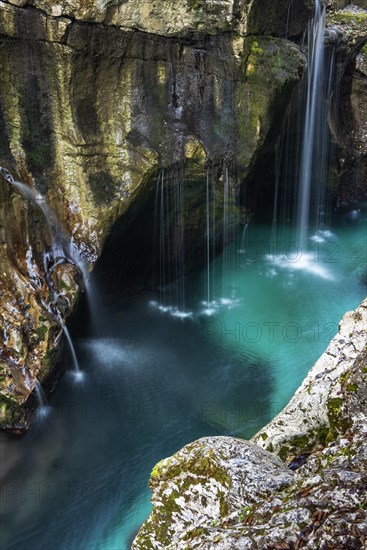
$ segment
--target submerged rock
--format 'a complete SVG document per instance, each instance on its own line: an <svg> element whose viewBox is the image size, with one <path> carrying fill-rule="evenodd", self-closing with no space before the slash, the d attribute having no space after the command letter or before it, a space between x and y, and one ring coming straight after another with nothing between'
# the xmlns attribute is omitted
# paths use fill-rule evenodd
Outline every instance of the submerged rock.
<svg viewBox="0 0 367 550"><path fill-rule="evenodd" d="M339 333L315 365L291 402L280 415L249 442L225 437L204 438L186 446L173 456L158 463L151 474L150 485L153 492L153 511L141 528L132 546L134 550L157 549L266 549L365 548L367 541L367 518L366 501L367 477L367 299L353 312L347 313L342 320ZM288 461L283 462L273 453L258 446L270 447ZM287 468L290 457L294 458Z"/></svg>

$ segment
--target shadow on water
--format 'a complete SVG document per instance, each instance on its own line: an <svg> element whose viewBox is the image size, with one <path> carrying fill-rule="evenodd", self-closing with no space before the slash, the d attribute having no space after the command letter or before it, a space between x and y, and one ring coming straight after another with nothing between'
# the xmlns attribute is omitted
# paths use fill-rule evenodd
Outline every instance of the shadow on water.
<svg viewBox="0 0 367 550"><path fill-rule="evenodd" d="M49 400L51 410L47 417L36 420L27 434L19 440L10 440L6 435L1 438L2 455L6 455L8 463L3 481L2 538L4 549L27 548L47 549L51 539L54 547L62 549L127 548L129 537L145 518L150 509L147 482L150 471L157 461L171 454L187 443L203 435L226 434L249 436L269 419L269 405L259 406L271 392L270 365L256 358L248 360L207 340L201 321L173 319L150 307L151 292L132 297L118 298L115 294L106 299L113 333L102 339L80 338L76 343L81 368L87 375L82 384L75 385L69 376L65 376ZM119 546L111 546L111 537L115 530Z"/></svg>

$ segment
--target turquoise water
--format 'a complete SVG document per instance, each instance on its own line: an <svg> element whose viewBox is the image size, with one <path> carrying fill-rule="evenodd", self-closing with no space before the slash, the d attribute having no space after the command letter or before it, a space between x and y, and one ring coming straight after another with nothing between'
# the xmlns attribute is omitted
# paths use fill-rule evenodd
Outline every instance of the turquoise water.
<svg viewBox="0 0 367 550"><path fill-rule="evenodd" d="M141 293L132 297L106 296L106 305L111 331L104 339L80 338L75 343L81 367L86 374L83 382L77 383L71 375L66 374L49 399L50 410L46 416L36 418L28 434L19 440L1 433L0 444L2 465L1 520L1 544L3 550L125 550L150 509L149 473L155 463L194 439L205 435L226 434L250 437L283 407L335 333L342 313L356 307L366 294L366 210L361 206L336 215L331 229L310 236L307 251L298 251L292 231L273 244L271 226L255 224L244 233L239 227L238 237L210 267L210 304L206 303L208 276L204 269L191 282L191 296L182 312L172 303L163 304L155 293Z"/></svg>

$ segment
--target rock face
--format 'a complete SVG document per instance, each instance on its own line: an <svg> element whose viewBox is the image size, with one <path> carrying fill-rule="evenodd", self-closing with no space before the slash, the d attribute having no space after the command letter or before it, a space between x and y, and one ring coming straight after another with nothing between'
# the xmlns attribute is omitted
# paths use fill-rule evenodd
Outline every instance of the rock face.
<svg viewBox="0 0 367 550"><path fill-rule="evenodd" d="M338 334L333 338L325 352L310 370L306 378L289 403L282 412L258 433L253 439L255 443L279 455L282 459L290 461L295 455L302 451L311 451L314 444L325 443L334 439L338 412L343 402L341 387L351 368L367 347L367 299L353 312L347 312L341 321Z"/></svg>
<svg viewBox="0 0 367 550"><path fill-rule="evenodd" d="M29 200L22 191L0 176L0 293L0 376L1 426L22 428L25 424L21 409L35 385L36 377L43 381L52 376L62 335L61 326L72 312L81 288L80 272L69 254L57 247L40 205L45 204L59 221L58 231L90 268L94 265L114 222L120 219L154 187L161 168L184 165L189 179L200 172L205 179L206 162L214 163L220 180L227 166L235 191L272 125L283 110L305 67L305 57L298 46L282 38L247 36L242 25L247 13L241 2L45 2L0 2L0 164L37 196L37 200ZM170 9L175 11L175 18L170 17Z"/></svg>
<svg viewBox="0 0 367 550"><path fill-rule="evenodd" d="M145 32L168 36L183 36L193 32L216 34L220 32L235 31L241 34L262 34L288 36L300 35L304 29L312 12L313 4L312 0L307 0L296 3L292 1L288 7L280 0L269 1L257 0L250 2L246 0L155 0L151 1L145 0L136 1L132 0L88 0L83 2L72 0L9 0L10 4L17 6L34 6L50 15L58 17L62 16L86 22L97 22L115 26L124 29L137 29ZM260 13L268 14L265 19Z"/></svg>
<svg viewBox="0 0 367 550"><path fill-rule="evenodd" d="M363 0L351 3L330 1L329 9L327 13L327 24L326 39L338 54L338 69L339 81L335 89L330 119L330 125L339 147L337 172L339 183L339 194L340 202L348 202L358 199L365 191L365 185L367 174L367 102L366 98L367 82L366 78L367 38L367 3Z"/></svg>
<svg viewBox="0 0 367 550"><path fill-rule="evenodd" d="M236 25L242 14L241 3L230 0L223 0L207 2L200 0L181 0L177 2L170 0L154 0L150 2L146 0L135 2L131 0L89 0L81 2L74 0L63 1L53 0L10 0L11 4L18 6L34 6L50 15L58 17L63 16L87 22L97 22L129 29L138 29L146 32L168 36L177 35L181 36L186 33L195 31L206 32L213 34L219 31L225 31L232 30Z"/></svg>
<svg viewBox="0 0 367 550"><path fill-rule="evenodd" d="M360 53L347 68L345 75L341 83L340 95L341 99L336 117L338 121L335 134L340 146L339 163L340 196L342 201L358 198L365 190L365 184L367 177L367 46L364 46Z"/></svg>
<svg viewBox="0 0 367 550"><path fill-rule="evenodd" d="M338 548L364 549L367 542L367 520L366 499L367 477L367 299L353 312L347 313L342 320L339 332L321 358L317 362L291 402L280 415L249 442L223 437L201 439L185 447L173 456L160 462L153 470L150 481L154 510L139 532L132 546L134 550L157 549L259 549ZM291 461L288 465L260 446L269 448Z"/></svg>
<svg viewBox="0 0 367 550"><path fill-rule="evenodd" d="M227 437L214 437L201 439L183 448L172 457L164 460L156 465L151 476L150 483L153 493L153 512L139 533L132 548L196 548L198 537L202 543L204 534L215 532L214 540L218 539L217 535L225 517L236 517L238 510L249 507L266 493L270 494L291 484L294 476L277 457L249 442Z"/></svg>

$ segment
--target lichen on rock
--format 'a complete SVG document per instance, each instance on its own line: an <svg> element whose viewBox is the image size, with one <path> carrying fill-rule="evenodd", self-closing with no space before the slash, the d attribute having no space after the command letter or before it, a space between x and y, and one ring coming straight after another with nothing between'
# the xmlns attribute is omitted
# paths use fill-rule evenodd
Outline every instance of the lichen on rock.
<svg viewBox="0 0 367 550"><path fill-rule="evenodd" d="M197 548L196 539L213 533L217 535L224 519L228 518L240 520L238 512L246 508L250 509L265 493L269 495L291 483L294 475L273 455L248 442L228 437L212 437L201 439L187 446L170 458L164 460L155 466L151 476L150 485L153 491L153 512L138 534L132 548L170 548L174 549Z"/></svg>
<svg viewBox="0 0 367 550"><path fill-rule="evenodd" d="M284 459L291 460L295 455L305 451L310 451L315 444L324 444L333 440L338 432L337 426L340 408L342 403L340 383L348 373L351 367L367 346L367 299L353 312L347 312L340 323L339 331L330 343L325 352L315 364L289 403L270 424L264 427L252 440L264 448L269 448Z"/></svg>

